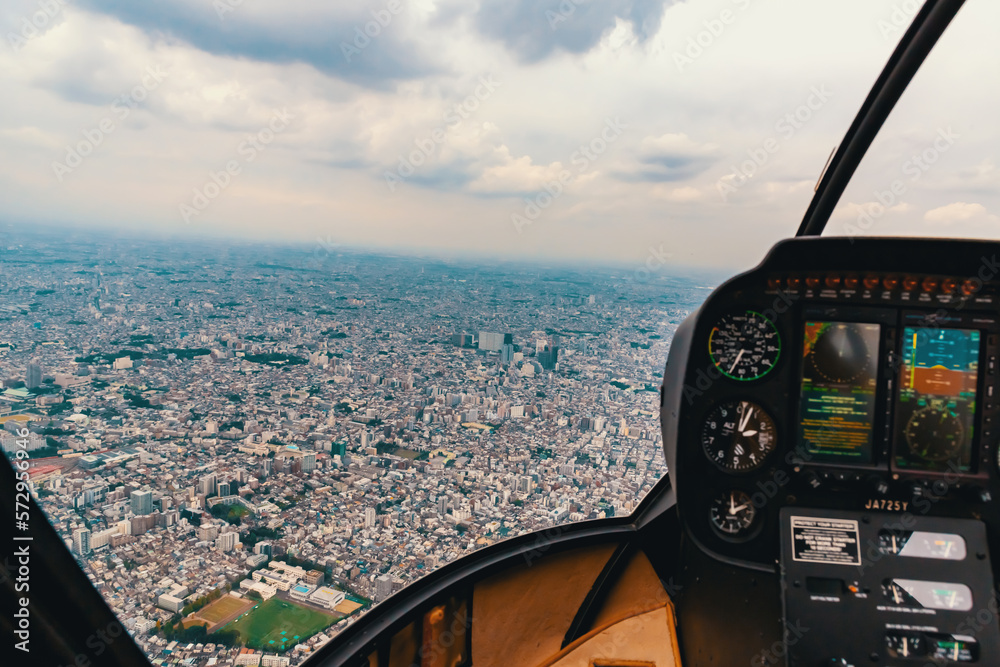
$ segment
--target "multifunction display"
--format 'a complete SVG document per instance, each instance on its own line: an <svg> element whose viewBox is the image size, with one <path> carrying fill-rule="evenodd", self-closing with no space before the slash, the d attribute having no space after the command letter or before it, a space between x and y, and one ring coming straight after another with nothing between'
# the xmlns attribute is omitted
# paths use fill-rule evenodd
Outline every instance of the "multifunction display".
<svg viewBox="0 0 1000 667"><path fill-rule="evenodd" d="M903 333L898 399L896 408L895 463L897 468L941 472L967 473L971 469L981 336L979 330L905 327Z"/></svg>
<svg viewBox="0 0 1000 667"><path fill-rule="evenodd" d="M799 440L804 457L810 462L868 465L873 461L873 429L876 401L879 345L881 328L879 324L846 322L805 322L804 354L801 388Z"/></svg>

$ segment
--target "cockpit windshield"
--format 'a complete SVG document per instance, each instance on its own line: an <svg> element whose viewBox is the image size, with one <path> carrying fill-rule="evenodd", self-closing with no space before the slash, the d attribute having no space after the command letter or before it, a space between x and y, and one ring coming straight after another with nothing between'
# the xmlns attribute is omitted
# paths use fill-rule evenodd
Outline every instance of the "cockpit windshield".
<svg viewBox="0 0 1000 667"><path fill-rule="evenodd" d="M826 234L850 236L923 236L997 239L1000 235L1000 169L997 164L1000 147L1000 128L995 117L1000 94L996 73L1000 68L1000 51L988 47L1000 21L1000 5L988 2L966 2L900 100L865 157L826 228Z"/></svg>
<svg viewBox="0 0 1000 667"><path fill-rule="evenodd" d="M793 235L823 167L918 8L916 1L807 3L796 0L478 0L371 0L364 3L10 0L0 9L0 86L0 421L4 453L28 466L32 493L96 587L150 660L297 665L377 603L443 565L510 537L567 523L629 515L666 472L658 414L664 363L675 331L725 277L757 264L776 240ZM878 140L829 226L829 233L992 234L998 227L995 103L996 53L986 52L1000 8L983 0L970 2Z"/></svg>

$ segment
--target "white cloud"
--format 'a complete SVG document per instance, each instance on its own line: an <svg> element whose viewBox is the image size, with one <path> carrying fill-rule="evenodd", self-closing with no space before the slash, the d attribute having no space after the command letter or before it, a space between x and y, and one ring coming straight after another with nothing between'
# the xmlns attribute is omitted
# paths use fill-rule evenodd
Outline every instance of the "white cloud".
<svg viewBox="0 0 1000 667"><path fill-rule="evenodd" d="M447 21L426 4L409 6L364 53L374 73L346 75L323 60L340 58L338 32L329 36L330 52L287 58L283 46L300 55L324 26L347 30L379 3L350 10L268 0L246 3L217 25L210 5L184 0L188 10L209 13L201 37L147 20L128 22L69 3L55 22L18 52L0 47L0 156L0 201L22 220L99 221L140 230L177 225L177 205L232 157L247 134L262 128L275 108L288 108L296 119L198 220L200 225L250 236L313 239L317 233L355 243L446 244L515 255L527 247L591 257L632 259L663 239L665 214L691 262L748 264L797 227L830 147L838 143L893 46L876 29L885 9L863 0L827 6L783 0L750 3L683 73L672 57L720 14L713 0L690 0L670 6L654 39L639 39L635 24L619 19L583 54L561 48L529 64L499 39L483 39L464 9ZM925 172L872 228L876 231L966 231L959 223L989 232L1000 207L996 154L1000 154L1000 130L993 121L995 86L965 86L953 79L953 62L970 62L969 79L988 80L1000 67L1000 52L966 57L1000 18L1000 3L968 4L886 125L832 222L856 220L860 209L891 184L926 128L953 125L960 139ZM51 164L107 115L112 101L139 83L146 66L166 69L168 77L63 184L54 179ZM812 85L836 92L819 115L782 144L756 176L740 186L739 198L723 203L716 184L775 133L775 121L802 103ZM509 212L524 206L523 197L555 179L565 167L574 179L525 238L509 239ZM445 133L412 176L390 193L382 177L440 128ZM572 157L617 116L627 126L602 155L580 170ZM504 83L456 125L444 115L471 95L489 72ZM850 27L857 43L835 63L828 59L832 41ZM406 77L388 77L375 60L397 63L415 53L418 60ZM221 34L239 23L254 26L254 45L236 44L239 34ZM37 0L14 0L16 9L0 13L12 26ZM572 243L544 243L561 235L572 229Z"/></svg>
<svg viewBox="0 0 1000 667"><path fill-rule="evenodd" d="M926 212L924 218L927 222L937 225L952 225L958 223L998 223L1000 220L997 216L989 214L986 208L982 205L977 203L956 202L951 204L933 209Z"/></svg>

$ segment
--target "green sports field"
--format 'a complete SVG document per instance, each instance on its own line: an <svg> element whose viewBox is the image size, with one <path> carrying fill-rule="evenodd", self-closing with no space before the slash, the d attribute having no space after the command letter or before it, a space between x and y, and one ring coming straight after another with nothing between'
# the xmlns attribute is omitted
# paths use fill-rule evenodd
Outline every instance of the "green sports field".
<svg viewBox="0 0 1000 667"><path fill-rule="evenodd" d="M242 640L248 647L280 652L297 644L329 626L339 617L304 607L275 597L259 603L251 610L222 629L238 631Z"/></svg>

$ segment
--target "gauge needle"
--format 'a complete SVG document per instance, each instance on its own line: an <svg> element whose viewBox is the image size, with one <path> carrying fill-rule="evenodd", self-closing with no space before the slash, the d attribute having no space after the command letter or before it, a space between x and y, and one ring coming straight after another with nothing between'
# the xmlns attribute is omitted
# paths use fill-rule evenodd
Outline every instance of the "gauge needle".
<svg viewBox="0 0 1000 667"><path fill-rule="evenodd" d="M737 356L728 372L731 374L739 363L746 349L741 349Z"/></svg>
<svg viewBox="0 0 1000 667"><path fill-rule="evenodd" d="M948 607L952 609L955 605L955 600L957 595L957 591L953 590L949 598Z"/></svg>
<svg viewBox="0 0 1000 667"><path fill-rule="evenodd" d="M742 505L731 508L731 514L735 514L747 508L747 505Z"/></svg>
<svg viewBox="0 0 1000 667"><path fill-rule="evenodd" d="M747 431L742 432L743 437L751 437L758 434L756 430L749 430Z"/></svg>
<svg viewBox="0 0 1000 667"><path fill-rule="evenodd" d="M742 432L746 426L753 411L753 409L748 403L744 402L742 406L744 410L741 420L739 424L738 430Z"/></svg>
<svg viewBox="0 0 1000 667"><path fill-rule="evenodd" d="M903 657L908 657L909 652L908 645L908 638L904 636L903 641L902 649L901 653Z"/></svg>

